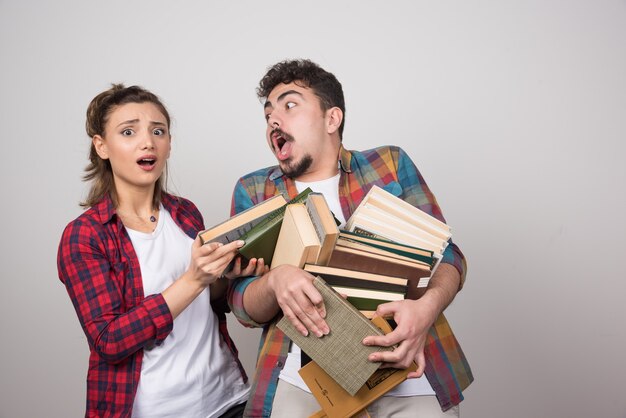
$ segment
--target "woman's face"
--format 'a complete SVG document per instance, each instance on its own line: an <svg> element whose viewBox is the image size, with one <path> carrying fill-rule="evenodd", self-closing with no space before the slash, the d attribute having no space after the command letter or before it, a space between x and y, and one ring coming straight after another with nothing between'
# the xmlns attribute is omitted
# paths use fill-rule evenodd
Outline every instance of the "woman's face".
<svg viewBox="0 0 626 418"><path fill-rule="evenodd" d="M117 193L153 187L163 171L171 150L171 139L166 118L155 105L149 102L143 103L130 103L115 107L111 112L105 126L104 136L96 135L93 139L93 143L99 156L110 161Z"/></svg>

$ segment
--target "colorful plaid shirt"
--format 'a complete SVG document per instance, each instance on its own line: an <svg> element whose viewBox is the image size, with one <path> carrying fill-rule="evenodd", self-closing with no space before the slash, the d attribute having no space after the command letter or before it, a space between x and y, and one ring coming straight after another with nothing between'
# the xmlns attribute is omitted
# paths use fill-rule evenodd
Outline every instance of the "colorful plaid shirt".
<svg viewBox="0 0 626 418"><path fill-rule="evenodd" d="M441 211L435 199L415 165L401 148L389 146L359 152L341 149L339 157L340 172L339 197L345 219L349 218L372 186L377 185L445 222ZM233 312L242 324L252 327L263 327L256 370L249 399L244 416L255 417L270 417L279 374L283 367L289 350L290 341L275 325L276 321L266 324L255 323L246 313L243 307L243 294L246 288L256 277L235 280L231 285L228 297ZM473 381L471 369L445 317L442 313L429 331L425 347L426 365L425 373L444 411L463 401L462 391ZM298 193L293 180L285 176L277 166L257 170L239 179L233 194L231 215L238 213L280 192L291 199ZM461 273L461 287L466 277L466 264L464 256L452 241L445 250L442 262L453 265Z"/></svg>
<svg viewBox="0 0 626 418"><path fill-rule="evenodd" d="M162 294L144 295L139 262L127 232L116 213L111 200L107 197L72 221L63 232L58 252L58 267L59 277L66 287L88 341L90 352L87 385L86 417L130 417L136 391L138 386L144 349L148 349L163 342L173 329L173 320ZM202 217L195 205L188 200L165 194L162 203L174 220L189 237L195 238L199 230L204 229ZM229 310L225 297L212 303L219 320L219 330L226 344L237 360L243 379L248 380L238 358L238 353L227 331L225 313Z"/></svg>

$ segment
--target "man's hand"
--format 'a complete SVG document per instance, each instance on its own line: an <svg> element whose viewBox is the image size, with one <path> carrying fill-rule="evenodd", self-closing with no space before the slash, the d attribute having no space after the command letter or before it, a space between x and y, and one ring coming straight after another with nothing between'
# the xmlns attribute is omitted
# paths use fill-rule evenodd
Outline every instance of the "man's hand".
<svg viewBox="0 0 626 418"><path fill-rule="evenodd" d="M261 276L269 271L269 267L265 265L263 258L254 258L250 259L245 269L242 269L242 256L237 256L235 260L234 264L231 270L224 274L225 277L229 279L234 279L238 277Z"/></svg>
<svg viewBox="0 0 626 418"><path fill-rule="evenodd" d="M301 269L288 265L281 265L270 271L267 276L268 284L274 294L275 298L283 313L300 333L305 336L310 332L319 337L329 333L329 328L324 320L326 313L322 297L313 284L313 276Z"/></svg>
<svg viewBox="0 0 626 418"><path fill-rule="evenodd" d="M417 371L409 373L408 378L422 377L425 367L424 347L428 331L436 319L439 313L437 307L424 300L405 300L387 303L379 305L376 314L385 317L393 317L397 325L396 329L383 336L368 336L362 341L366 345L391 346L398 344L395 350L387 352L377 352L370 355L368 360L384 362L381 367L389 367L405 369L414 361L417 365Z"/></svg>

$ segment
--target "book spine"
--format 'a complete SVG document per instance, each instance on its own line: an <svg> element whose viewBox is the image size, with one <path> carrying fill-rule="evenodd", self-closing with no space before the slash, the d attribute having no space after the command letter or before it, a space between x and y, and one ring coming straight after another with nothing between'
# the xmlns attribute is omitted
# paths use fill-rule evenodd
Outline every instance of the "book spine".
<svg viewBox="0 0 626 418"><path fill-rule="evenodd" d="M377 290L401 293L407 293L407 285L398 284L378 281L374 281L363 279L351 278L342 276L328 275L320 275L329 285L333 286L352 287L350 288L364 289Z"/></svg>

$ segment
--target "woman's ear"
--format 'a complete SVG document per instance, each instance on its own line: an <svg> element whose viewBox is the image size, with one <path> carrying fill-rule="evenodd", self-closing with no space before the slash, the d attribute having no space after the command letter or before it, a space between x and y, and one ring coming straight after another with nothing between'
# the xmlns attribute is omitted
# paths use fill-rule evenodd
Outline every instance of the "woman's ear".
<svg viewBox="0 0 626 418"><path fill-rule="evenodd" d="M332 134L338 131L341 124L343 120L343 113L341 109L337 107L333 107L327 110L327 133Z"/></svg>
<svg viewBox="0 0 626 418"><path fill-rule="evenodd" d="M104 160L108 159L109 157L108 156L106 144L103 138L99 135L95 135L92 139L92 144L93 144L97 154Z"/></svg>

